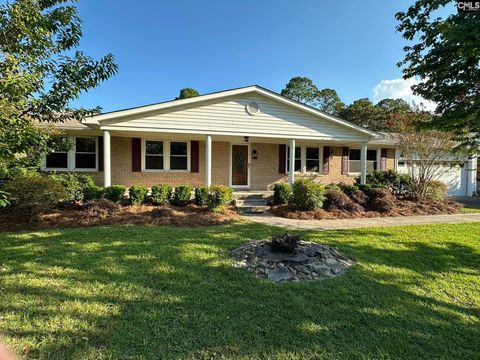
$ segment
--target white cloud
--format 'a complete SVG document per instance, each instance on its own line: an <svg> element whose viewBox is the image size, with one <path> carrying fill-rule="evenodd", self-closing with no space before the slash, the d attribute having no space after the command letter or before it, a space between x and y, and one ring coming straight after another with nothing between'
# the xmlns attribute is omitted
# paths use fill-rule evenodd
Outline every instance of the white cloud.
<svg viewBox="0 0 480 360"><path fill-rule="evenodd" d="M394 98L392 99L400 98L406 100L410 104L414 103L414 104L418 105L422 104L425 109L429 111L435 111L436 105L434 102L426 100L419 96L412 94L411 86L416 84L420 81L415 78L410 78L406 80L402 78L398 78L400 79L384 80L380 81L373 89L374 99L375 103L379 101L386 98Z"/></svg>

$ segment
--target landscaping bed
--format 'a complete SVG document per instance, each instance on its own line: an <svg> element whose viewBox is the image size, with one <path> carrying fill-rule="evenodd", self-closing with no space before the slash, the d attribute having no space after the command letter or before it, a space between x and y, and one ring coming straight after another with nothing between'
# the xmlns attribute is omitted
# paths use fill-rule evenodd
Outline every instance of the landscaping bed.
<svg viewBox="0 0 480 360"><path fill-rule="evenodd" d="M191 204L183 207L168 205L161 206L145 205L115 206L106 208L98 208L91 209L81 204L74 208L58 209L39 215L35 221L27 222L25 218L11 213L0 214L0 228L4 231L15 231L27 229L31 230L40 229L81 227L99 225L129 224L134 225L167 225L184 227L209 226L226 224L239 218L233 207L228 207L218 212L211 212L206 208Z"/></svg>
<svg viewBox="0 0 480 360"><path fill-rule="evenodd" d="M277 205L271 206L271 212L275 215L292 219L310 220L333 219L366 218L383 217L408 216L423 215L457 214L462 212L463 205L452 200L442 201L434 201L426 200L416 201L402 200L396 199L394 209L383 212L366 210L362 211L358 211L336 210L328 211L324 209L318 209L310 211L298 210L294 205Z"/></svg>

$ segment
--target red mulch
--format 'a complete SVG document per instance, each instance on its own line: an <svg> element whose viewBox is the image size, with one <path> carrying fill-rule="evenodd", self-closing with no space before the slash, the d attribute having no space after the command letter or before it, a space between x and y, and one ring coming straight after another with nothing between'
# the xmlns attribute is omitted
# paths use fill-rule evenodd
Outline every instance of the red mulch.
<svg viewBox="0 0 480 360"><path fill-rule="evenodd" d="M453 214L459 213L462 205L456 202L450 200L446 201L432 201L424 200L420 201L400 200L397 199L395 208L387 212L365 211L358 212L338 211L327 211L323 209L319 209L314 211L301 211L290 205L271 206L271 212L276 215L287 218L308 220L317 219L337 219L360 218L386 217L403 216L426 215Z"/></svg>
<svg viewBox="0 0 480 360"><path fill-rule="evenodd" d="M107 210L103 209L89 209L79 206L73 209L57 209L39 216L35 222L28 223L24 221L24 217L8 213L0 214L0 231L7 231L30 230L60 228L83 227L97 225L115 225L120 224L165 226L169 225L183 227L191 227L221 225L239 219L239 216L232 207L217 213L210 212L206 208L193 205L188 205L184 207L141 205L139 206L115 206Z"/></svg>

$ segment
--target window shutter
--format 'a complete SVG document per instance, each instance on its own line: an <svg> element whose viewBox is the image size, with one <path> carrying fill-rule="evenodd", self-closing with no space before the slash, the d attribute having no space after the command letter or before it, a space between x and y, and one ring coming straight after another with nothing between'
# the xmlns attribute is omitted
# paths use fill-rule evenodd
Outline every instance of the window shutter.
<svg viewBox="0 0 480 360"><path fill-rule="evenodd" d="M98 169L99 171L103 171L104 169L104 155L103 140L103 136L99 136L101 137L98 137Z"/></svg>
<svg viewBox="0 0 480 360"><path fill-rule="evenodd" d="M342 159L341 174L344 175L348 175L349 169L349 148L347 147L343 147L342 150Z"/></svg>
<svg viewBox="0 0 480 360"><path fill-rule="evenodd" d="M286 145L284 144L280 144L279 147L279 174L285 174L286 172Z"/></svg>
<svg viewBox="0 0 480 360"><path fill-rule="evenodd" d="M381 157L380 166L380 170L383 171L387 170L387 159L388 149L384 148L382 148L381 151Z"/></svg>
<svg viewBox="0 0 480 360"><path fill-rule="evenodd" d="M322 172L324 175L328 175L329 174L329 170L330 152L330 147L325 147L324 145L323 150L323 161Z"/></svg>
<svg viewBox="0 0 480 360"><path fill-rule="evenodd" d="M191 141L190 146L190 156L191 160L190 167L192 173L198 173L199 171L199 142L197 141Z"/></svg>
<svg viewBox="0 0 480 360"><path fill-rule="evenodd" d="M141 139L139 138L132 138L132 172L140 172L141 170Z"/></svg>

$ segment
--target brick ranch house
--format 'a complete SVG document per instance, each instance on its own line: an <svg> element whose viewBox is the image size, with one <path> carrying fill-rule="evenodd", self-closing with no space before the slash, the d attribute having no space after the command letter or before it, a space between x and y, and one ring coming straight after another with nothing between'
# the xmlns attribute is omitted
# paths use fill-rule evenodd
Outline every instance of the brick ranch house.
<svg viewBox="0 0 480 360"><path fill-rule="evenodd" d="M222 184L244 190L271 190L275 182L292 182L298 178L310 178L325 184L342 182L351 183L359 176L364 183L367 172L374 170L400 169L402 164L391 138L287 98L259 86L251 86L194 97L105 113L88 118L82 123L72 121L58 125L74 145L70 151L53 153L46 156L43 169L47 171L70 171L90 173L98 185L107 186L114 184L130 185L141 184L149 187L160 182L174 186L183 184L198 185ZM473 185L461 169L452 175L455 184L449 184L452 195L465 195L474 193Z"/></svg>

